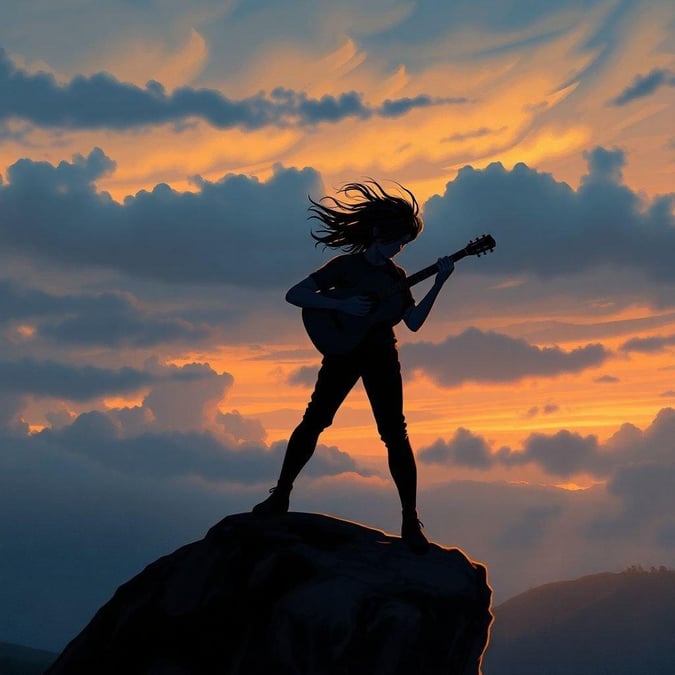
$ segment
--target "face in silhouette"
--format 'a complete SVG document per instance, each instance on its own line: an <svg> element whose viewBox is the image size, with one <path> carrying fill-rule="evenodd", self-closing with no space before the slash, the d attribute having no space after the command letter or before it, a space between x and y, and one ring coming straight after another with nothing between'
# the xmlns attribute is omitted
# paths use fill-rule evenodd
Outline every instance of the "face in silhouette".
<svg viewBox="0 0 675 675"><path fill-rule="evenodd" d="M366 252L367 259L374 264L384 264L386 260L391 259L397 255L403 248L408 243L412 240L412 236L407 234L393 241L384 241L376 239L369 247Z"/></svg>

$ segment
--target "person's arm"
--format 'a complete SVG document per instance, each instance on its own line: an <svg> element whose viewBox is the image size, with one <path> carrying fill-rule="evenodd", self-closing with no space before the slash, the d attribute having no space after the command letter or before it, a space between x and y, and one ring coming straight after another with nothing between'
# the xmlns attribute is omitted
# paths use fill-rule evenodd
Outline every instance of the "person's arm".
<svg viewBox="0 0 675 675"><path fill-rule="evenodd" d="M409 309L404 315L403 320L406 326L411 330L415 332L419 330L426 320L437 297L442 287L454 270L454 263L451 256L438 259L438 271L434 283L430 289L420 302Z"/></svg>
<svg viewBox="0 0 675 675"><path fill-rule="evenodd" d="M332 309L358 316L366 316L373 303L365 296L357 296L341 299L328 297L318 292L320 288L311 277L307 277L289 289L285 297L286 301L296 306L303 308Z"/></svg>

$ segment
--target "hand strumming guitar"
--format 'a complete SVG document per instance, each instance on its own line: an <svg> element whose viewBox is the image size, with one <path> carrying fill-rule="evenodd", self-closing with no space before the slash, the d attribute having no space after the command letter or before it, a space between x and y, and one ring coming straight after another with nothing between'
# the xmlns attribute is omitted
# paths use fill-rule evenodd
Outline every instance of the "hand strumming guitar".
<svg viewBox="0 0 675 675"><path fill-rule="evenodd" d="M356 316L366 316L371 310L374 302L367 296L354 296L342 300L339 305L338 309L344 313Z"/></svg>

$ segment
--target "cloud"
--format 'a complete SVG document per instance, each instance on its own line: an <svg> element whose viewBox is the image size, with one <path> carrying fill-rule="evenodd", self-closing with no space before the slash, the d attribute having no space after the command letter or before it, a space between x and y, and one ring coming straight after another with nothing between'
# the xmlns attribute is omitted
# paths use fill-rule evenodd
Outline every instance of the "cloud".
<svg viewBox="0 0 675 675"><path fill-rule="evenodd" d="M666 336L652 336L641 338L631 338L620 346L620 351L631 352L650 353L662 351L671 345L675 344L675 334Z"/></svg>
<svg viewBox="0 0 675 675"><path fill-rule="evenodd" d="M155 383L143 402L143 406L151 411L154 418L161 429L172 430L200 429L214 421L218 412L217 405L224 397L233 384L234 378L228 373L217 374L208 364L186 364L182 368L172 367L168 370L173 376Z"/></svg>
<svg viewBox="0 0 675 675"><path fill-rule="evenodd" d="M276 167L273 176L265 183L244 176L228 175L216 183L197 178L198 191L180 193L163 184L157 185L151 192L143 191L119 204L95 188L93 181L114 168L114 163L98 147L86 157L76 154L71 162L61 162L58 166L24 159L8 167L8 183L0 185L0 244L6 249L25 256L34 256L62 265L89 267L104 266L138 277L177 283L233 284L260 288L291 280L296 269L307 269L317 261L307 241L310 226L307 222L307 195L323 192L318 174L310 169L299 170Z"/></svg>
<svg viewBox="0 0 675 675"><path fill-rule="evenodd" d="M0 393L13 397L50 397L79 402L105 396L132 394L145 389L150 391L143 403L157 422L169 429L198 427L202 425L204 408L216 398L220 401L232 382L232 376L227 373L218 374L205 364L188 364L182 367L165 366L154 360L147 360L144 369L125 367L116 369L85 365L76 365L49 360L39 360L29 356L11 361L0 361Z"/></svg>
<svg viewBox="0 0 675 675"><path fill-rule="evenodd" d="M559 406L555 404L547 404L542 407L534 406L528 409L524 415L524 417L529 419L534 418L541 414L542 415L549 415L554 413L559 410Z"/></svg>
<svg viewBox="0 0 675 675"><path fill-rule="evenodd" d="M408 97L399 99L386 99L378 109L379 113L384 117L397 117L402 116L414 109L419 108L426 108L439 105L460 104L467 103L468 99L464 97L443 98L433 97L426 95L420 95L412 98Z"/></svg>
<svg viewBox="0 0 675 675"><path fill-rule="evenodd" d="M196 324L169 313L163 313L144 308L135 297L128 293L112 292L76 295L58 295L20 286L8 279L0 280L0 323L29 319L33 320L34 335L62 344L85 345L149 347L164 343L188 341L192 344L204 340L212 334L211 328L203 324Z"/></svg>
<svg viewBox="0 0 675 675"><path fill-rule="evenodd" d="M238 443L244 442L253 444L260 443L264 443L267 433L262 424L259 420L243 416L236 409L228 413L217 413L216 421L223 425L225 432L230 436Z"/></svg>
<svg viewBox="0 0 675 675"><path fill-rule="evenodd" d="M484 438L476 435L461 426L447 443L439 439L429 446L422 449L417 453L421 462L432 464L445 464L480 469L489 468L493 463L490 446Z"/></svg>
<svg viewBox="0 0 675 675"><path fill-rule="evenodd" d="M634 78L633 82L616 97L610 101L610 104L616 106L623 106L633 101L650 95L659 89L665 86L675 86L675 74L671 70L659 68L655 68L646 75L638 75Z"/></svg>
<svg viewBox="0 0 675 675"><path fill-rule="evenodd" d="M598 440L594 435L582 436L578 433L562 430L552 435L547 435L540 433L531 434L526 440L521 451L513 452L506 448L502 448L498 453L498 461L508 466L515 466L525 464L535 464L552 476L568 478L581 473L588 472L596 475L605 471L598 453Z"/></svg>
<svg viewBox="0 0 675 675"><path fill-rule="evenodd" d="M507 129L506 125L497 129L493 129L488 127L482 127L462 133L456 133L442 139L441 142L460 142L471 139L485 137L485 136L498 134Z"/></svg>
<svg viewBox="0 0 675 675"><path fill-rule="evenodd" d="M507 527L497 540L500 546L521 551L532 548L539 544L545 533L553 528L555 519L562 515L563 509L560 505L548 505L544 506L527 508L522 514L519 521Z"/></svg>
<svg viewBox="0 0 675 675"><path fill-rule="evenodd" d="M375 115L386 117L399 116L417 108L466 102L463 98L445 99L426 96L388 100L378 107L368 106L358 92L347 92L336 96L325 95L318 99L281 87L274 88L268 95L261 93L239 100L229 99L217 90L180 87L168 94L161 83L151 79L144 88L121 82L103 71L90 76L78 76L65 84L59 84L53 75L44 72L30 73L17 67L4 50L0 48L0 89L6 93L0 106L0 121L19 118L40 127L68 129L107 129L123 130L167 123L178 124L198 117L216 128L225 129L236 127L255 130L266 126L313 125L325 122L333 123L349 117L366 118Z"/></svg>
<svg viewBox="0 0 675 675"><path fill-rule="evenodd" d="M620 378L607 374L593 379L595 383L605 383L612 384L620 382Z"/></svg>
<svg viewBox="0 0 675 675"><path fill-rule="evenodd" d="M597 147L584 155L588 164L588 171L577 190L520 162L509 171L496 161L482 170L468 166L461 169L454 180L447 183L444 193L431 198L424 204L425 234L416 245L415 255L423 260L448 249L448 241L467 241L484 232L492 233L497 243L496 249L479 267L481 274L526 275L547 279L573 276L582 272L610 266L614 269L639 271L650 280L673 284L675 277L670 252L675 249L675 193L648 200L622 183L622 171L626 161L623 150Z"/></svg>
<svg viewBox="0 0 675 675"><path fill-rule="evenodd" d="M469 381L498 382L514 382L530 376L552 377L567 373L573 373L602 364L611 355L601 344L592 344L566 352L558 347L537 347L525 341L494 332L485 332L475 328L470 328L460 334L448 337L441 343L418 342L404 345L401 349L404 368L410 372L420 371L440 386L448 387L457 386Z"/></svg>
<svg viewBox="0 0 675 675"><path fill-rule="evenodd" d="M0 391L12 394L55 397L78 401L83 401L101 396L135 392L158 379L154 374L129 367L117 369L109 369L92 366L75 366L48 360L38 360L26 357L15 361L0 361Z"/></svg>
<svg viewBox="0 0 675 675"><path fill-rule="evenodd" d="M439 439L430 446L420 449L418 454L420 461L429 464L487 469L499 466L510 468L535 465L554 478L569 479L577 475L588 474L598 478L612 478L621 467L651 465L666 466L675 465L675 408L663 408L644 432L631 424L625 424L605 442L601 443L595 435L584 435L564 429L553 434L535 433L529 435L517 451L507 446L494 450L485 438L461 427L449 441Z"/></svg>
<svg viewBox="0 0 675 675"><path fill-rule="evenodd" d="M318 371L316 366L301 366L290 373L287 378L287 383L292 386L313 387L316 381Z"/></svg>

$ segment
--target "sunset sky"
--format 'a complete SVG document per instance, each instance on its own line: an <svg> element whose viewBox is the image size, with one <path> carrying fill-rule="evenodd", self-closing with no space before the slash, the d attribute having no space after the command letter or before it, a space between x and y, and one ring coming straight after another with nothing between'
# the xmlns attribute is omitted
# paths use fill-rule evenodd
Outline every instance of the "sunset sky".
<svg viewBox="0 0 675 675"><path fill-rule="evenodd" d="M425 223L424 233L395 259L411 274L487 231L498 241L493 254L461 260L420 333L397 327L409 430L419 465L419 511L429 537L487 564L497 603L541 583L640 564L675 566L675 9L670 0L456 0L435 3L418 0L58 0L9 0L0 9L0 639L60 651L121 584L153 560L198 537L227 514L249 510L275 482L289 433L303 415L320 359L302 329L299 310L284 302L285 291L335 254L312 245L307 199L330 195L345 182L372 177L395 189L394 180L416 193ZM364 392L359 384L344 404L293 492L292 509L328 513L392 532L400 528L400 505ZM431 280L412 289L421 299Z"/></svg>

